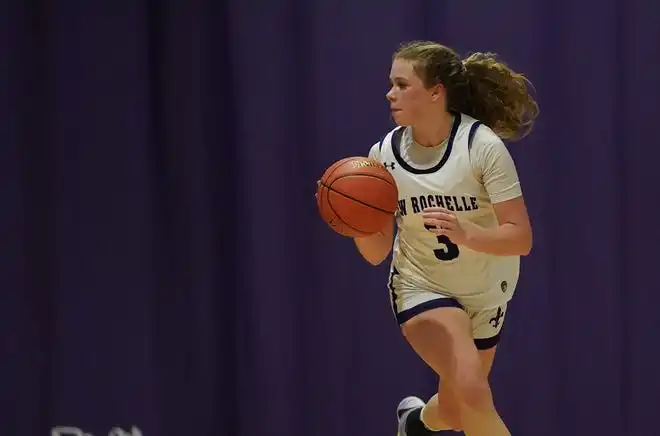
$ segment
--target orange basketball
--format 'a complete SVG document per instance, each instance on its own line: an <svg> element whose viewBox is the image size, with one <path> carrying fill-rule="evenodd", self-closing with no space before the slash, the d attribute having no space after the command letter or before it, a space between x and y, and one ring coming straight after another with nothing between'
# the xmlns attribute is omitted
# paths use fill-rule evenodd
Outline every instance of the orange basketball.
<svg viewBox="0 0 660 436"><path fill-rule="evenodd" d="M364 157L348 157L336 162L327 169L321 178L317 191L317 204L321 216L328 225L336 232L345 236L356 237L372 235L382 230L392 218L397 208L398 198L398 192L395 181L389 171L378 161Z"/></svg>

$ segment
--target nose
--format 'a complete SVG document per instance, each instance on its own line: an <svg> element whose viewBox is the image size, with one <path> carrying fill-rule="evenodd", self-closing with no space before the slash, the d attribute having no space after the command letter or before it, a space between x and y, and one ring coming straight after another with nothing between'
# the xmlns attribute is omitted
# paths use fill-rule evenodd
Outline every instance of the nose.
<svg viewBox="0 0 660 436"><path fill-rule="evenodd" d="M386 97L388 101L393 102L394 100L394 95L393 88L389 88L391 89L386 93Z"/></svg>

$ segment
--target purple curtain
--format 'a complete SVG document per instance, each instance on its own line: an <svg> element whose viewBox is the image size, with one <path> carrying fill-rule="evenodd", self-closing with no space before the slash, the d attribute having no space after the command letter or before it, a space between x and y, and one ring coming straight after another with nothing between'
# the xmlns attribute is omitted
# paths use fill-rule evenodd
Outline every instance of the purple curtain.
<svg viewBox="0 0 660 436"><path fill-rule="evenodd" d="M318 217L313 196L316 180L328 165L344 156L361 155L392 126L385 100L391 52L405 39L437 39L465 54L473 50L497 52L535 82L542 114L533 136L510 147L518 166L535 230L534 253L525 260L492 375L496 401L514 435L605 435L646 436L654 433L660 394L658 343L660 291L655 271L660 234L660 191L654 162L660 95L660 3L640 0L606 0L593 4L563 0L479 2L307 0L153 0L97 1L5 0L0 8L0 163L1 319L3 351L0 391L2 433L18 436L47 435L54 426L71 426L99 436L118 426L128 432L134 425L144 436L207 435L260 436L394 435L396 402L404 395L431 396L435 378L403 340L390 310L386 286L387 264L373 269L359 257L350 240L334 235Z"/></svg>

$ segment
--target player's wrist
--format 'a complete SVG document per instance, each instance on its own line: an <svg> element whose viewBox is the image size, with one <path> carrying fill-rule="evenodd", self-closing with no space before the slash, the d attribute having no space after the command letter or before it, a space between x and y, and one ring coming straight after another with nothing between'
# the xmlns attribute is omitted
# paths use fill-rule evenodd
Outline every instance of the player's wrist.
<svg viewBox="0 0 660 436"><path fill-rule="evenodd" d="M467 222L463 224L464 238L464 245L473 250L480 245L480 241L483 239L482 236L484 229L472 223Z"/></svg>

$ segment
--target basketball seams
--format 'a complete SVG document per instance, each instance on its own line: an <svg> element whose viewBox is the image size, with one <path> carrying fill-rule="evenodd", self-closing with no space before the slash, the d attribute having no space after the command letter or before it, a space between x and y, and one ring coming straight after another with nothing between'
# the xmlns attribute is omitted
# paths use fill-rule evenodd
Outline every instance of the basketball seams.
<svg viewBox="0 0 660 436"><path fill-rule="evenodd" d="M325 185L322 185L326 188L327 194L327 204L330 209L336 217L340 220L342 224L357 232L359 232L365 235L368 235L368 233L353 226L347 223L342 217L335 209L332 204L332 198L330 195L330 191L334 192L340 195L344 195L334 190L333 190Z"/></svg>
<svg viewBox="0 0 660 436"><path fill-rule="evenodd" d="M373 205L369 204L335 188L332 186L341 179L352 178L360 178L367 177L380 180L386 183L398 191L397 185L391 183L390 181L378 175L371 174L357 173L348 174L342 175L333 180L330 185L325 185L331 190L347 198L369 207L376 210L390 214L394 214L396 211L391 212Z"/></svg>
<svg viewBox="0 0 660 436"><path fill-rule="evenodd" d="M341 195L341 194L334 190L328 188L325 184L321 183L321 189L318 190L318 198L319 208L323 209L322 205L326 205L329 210L334 216L342 225L341 229L338 229L331 225L329 221L327 223L333 228L341 234L349 235L345 231L345 226L353 230L353 231L361 233L364 236L368 236L368 233L353 226L346 222L342 217L340 213L333 207L330 193L331 191Z"/></svg>
<svg viewBox="0 0 660 436"><path fill-rule="evenodd" d="M367 203L352 196L337 190L321 182L321 185L330 191L337 193L337 194L356 202L363 205L378 211L391 215L395 214L395 211L388 211L372 205ZM331 197L328 195L328 204L330 201Z"/></svg>

